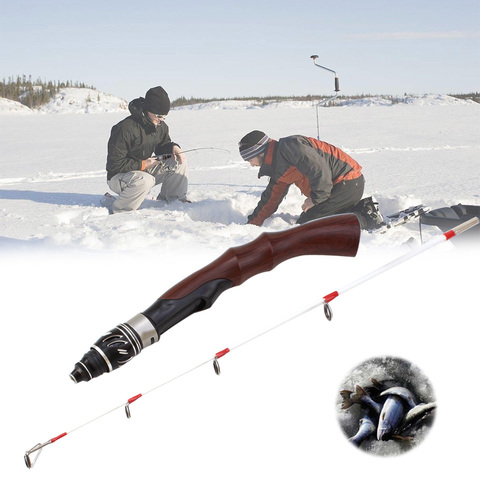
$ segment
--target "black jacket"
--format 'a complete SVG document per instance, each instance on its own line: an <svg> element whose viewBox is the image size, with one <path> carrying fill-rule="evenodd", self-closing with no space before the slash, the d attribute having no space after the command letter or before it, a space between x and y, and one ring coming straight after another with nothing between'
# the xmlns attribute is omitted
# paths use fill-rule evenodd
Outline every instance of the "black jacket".
<svg viewBox="0 0 480 480"><path fill-rule="evenodd" d="M130 102L129 109L131 115L114 126L111 131L111 135L108 144L108 151L106 168L107 172L107 181L117 174L137 170L144 170L142 160L149 158L155 152L156 154L171 153L172 149L175 144L170 139L168 126L164 122L160 123L157 127L147 119L143 112L144 98L140 97Z"/></svg>

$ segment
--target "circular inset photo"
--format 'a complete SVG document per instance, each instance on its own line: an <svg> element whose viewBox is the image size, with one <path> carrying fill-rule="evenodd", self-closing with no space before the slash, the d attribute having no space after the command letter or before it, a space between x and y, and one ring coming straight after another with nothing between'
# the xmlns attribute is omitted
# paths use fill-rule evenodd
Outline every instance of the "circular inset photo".
<svg viewBox="0 0 480 480"><path fill-rule="evenodd" d="M367 360L355 367L343 381L339 388L337 400L337 410L339 422L350 443L363 451L377 455L386 456L399 455L418 445L422 442L432 426L437 405L432 387L428 379L419 368L403 359L392 357L378 357Z"/></svg>

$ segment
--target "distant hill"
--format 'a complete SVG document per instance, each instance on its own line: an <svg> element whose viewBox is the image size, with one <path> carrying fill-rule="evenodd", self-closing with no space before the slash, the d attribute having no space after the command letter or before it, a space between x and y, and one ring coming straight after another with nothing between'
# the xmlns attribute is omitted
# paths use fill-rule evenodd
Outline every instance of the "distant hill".
<svg viewBox="0 0 480 480"><path fill-rule="evenodd" d="M43 80L40 78L33 80L31 76L21 75L14 77L4 78L0 83L0 97L18 102L31 109L39 107L49 102L61 90L67 88L88 88L94 90L96 88L80 82L53 80Z"/></svg>
<svg viewBox="0 0 480 480"><path fill-rule="evenodd" d="M58 90L47 102L42 104L36 108L30 108L17 101L4 98L0 98L0 114L32 114L37 113L78 114L124 112L128 112L128 104L124 99L89 88L64 87Z"/></svg>
<svg viewBox="0 0 480 480"><path fill-rule="evenodd" d="M39 112L46 113L107 113L124 111L128 111L128 103L124 99L89 88L64 88L59 91L50 101L39 108Z"/></svg>
<svg viewBox="0 0 480 480"><path fill-rule="evenodd" d="M307 95L303 96L274 96L260 97L254 96L246 97L212 98L198 98L192 97L188 99L184 97L180 97L172 102L172 107L186 107L194 105L207 105L232 104L255 106L261 108L285 102L293 104L315 105L329 97L314 95ZM407 104L415 103L414 99L430 97L430 98L451 97L461 100L472 101L480 104L480 92L472 92L474 93L462 94L436 95L432 94L414 94L394 95L372 95L368 94L352 95L348 96L342 95L337 96L335 100L328 101L325 106L366 105L384 105Z"/></svg>
<svg viewBox="0 0 480 480"><path fill-rule="evenodd" d="M415 105L419 106L430 105L474 104L475 102L469 98L463 99L447 95L433 94L412 95L401 96L401 100L397 97L385 96L359 96L349 97L345 96L339 97L333 101L329 102L326 106L334 107L372 107L406 105ZM175 107L176 110L189 110L212 109L224 110L241 109L304 108L312 108L321 101L321 97L319 98L306 100L301 97L271 97L267 100L258 98L205 100L198 103L186 103Z"/></svg>
<svg viewBox="0 0 480 480"><path fill-rule="evenodd" d="M0 114L32 114L37 113L76 114L122 112L128 113L128 102L123 99L97 90L93 87L87 87L82 84L70 82L43 82L39 80L34 82L18 77L16 81L11 79L7 82L0 83L0 94L7 95L0 99ZM187 99L183 97L172 102L173 110L192 110L209 109L228 110L237 109L314 108L325 97L308 95L284 97L280 96L258 97L215 98L211 99L193 98ZM326 104L327 107L371 107L405 105L441 105L464 104L480 102L480 93L452 95L431 94L394 96L390 95L368 95L340 96Z"/></svg>

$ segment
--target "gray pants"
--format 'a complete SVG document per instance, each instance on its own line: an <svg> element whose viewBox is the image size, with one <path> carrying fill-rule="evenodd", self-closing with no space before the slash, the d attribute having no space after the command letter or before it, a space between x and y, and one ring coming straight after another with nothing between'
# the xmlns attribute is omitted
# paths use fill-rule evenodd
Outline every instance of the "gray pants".
<svg viewBox="0 0 480 480"><path fill-rule="evenodd" d="M159 166L153 167L144 171L133 171L124 173L120 173L111 178L107 182L111 190L119 195L113 202L111 208L114 213L125 211L129 211L138 209L145 198L155 185L162 184L161 191L157 198L169 201L185 198L188 189L187 164L179 164L174 171L163 171Z"/></svg>
<svg viewBox="0 0 480 480"><path fill-rule="evenodd" d="M296 223L301 224L316 219L331 215L342 213L352 212L354 207L360 200L363 194L365 181L362 174L359 178L352 180L341 182L333 186L329 198L325 201L312 207L308 211L301 214Z"/></svg>

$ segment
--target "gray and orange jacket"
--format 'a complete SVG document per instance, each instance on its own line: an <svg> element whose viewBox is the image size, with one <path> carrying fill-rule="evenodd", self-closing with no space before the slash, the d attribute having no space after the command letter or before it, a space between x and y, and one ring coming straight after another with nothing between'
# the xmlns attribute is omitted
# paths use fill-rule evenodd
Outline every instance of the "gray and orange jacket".
<svg viewBox="0 0 480 480"><path fill-rule="evenodd" d="M295 184L305 196L310 197L315 205L327 200L334 185L344 181L353 180L361 176L361 166L347 154L338 148L325 142L299 135L294 135L270 142L264 160L259 172L259 178L263 176L270 176L270 181L253 213L248 218L248 223L260 226L270 216L275 212L287 193L290 185Z"/></svg>

